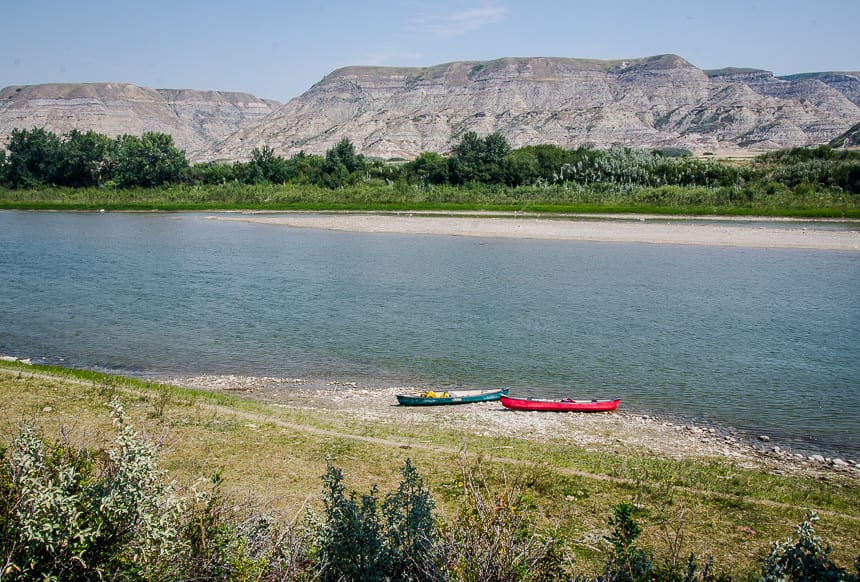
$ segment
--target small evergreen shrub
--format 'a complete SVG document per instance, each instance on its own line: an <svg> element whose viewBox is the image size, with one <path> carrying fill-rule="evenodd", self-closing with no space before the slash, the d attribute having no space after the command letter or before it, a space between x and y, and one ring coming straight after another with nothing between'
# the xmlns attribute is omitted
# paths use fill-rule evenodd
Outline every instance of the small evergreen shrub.
<svg viewBox="0 0 860 582"><path fill-rule="evenodd" d="M408 459L401 472L403 478L397 492L387 495L381 502L376 486L367 494L359 496L355 491L346 494L342 471L329 463L323 478L323 495L324 515L320 517L310 514L306 524L315 534L315 565L319 570L321 580L360 580L364 581L385 580L430 580L440 578L436 556L434 504L428 490Z"/></svg>
<svg viewBox="0 0 860 582"><path fill-rule="evenodd" d="M628 503L619 503L613 507L613 514L608 521L612 529L612 534L606 538L612 548L611 558L606 562L604 578L607 582L632 582L642 580L649 580L652 568L651 559L647 553L636 546L636 540L641 533L641 528L632 517L636 507Z"/></svg>

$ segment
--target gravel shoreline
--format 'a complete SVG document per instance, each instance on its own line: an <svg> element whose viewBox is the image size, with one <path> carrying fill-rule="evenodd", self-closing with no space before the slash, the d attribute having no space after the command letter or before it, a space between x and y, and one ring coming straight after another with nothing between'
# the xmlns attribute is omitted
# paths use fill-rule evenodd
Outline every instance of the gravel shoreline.
<svg viewBox="0 0 860 582"><path fill-rule="evenodd" d="M144 380L198 390L228 393L265 404L275 409L284 408L326 414L336 414L353 420L402 426L428 426L449 430L452 435L464 434L504 438L510 437L538 442L552 441L561 446L579 446L591 451L607 453L627 452L632 448L657 457L680 460L694 458L730 461L741 468L764 471L775 474L826 477L831 474L838 474L860 482L860 460L825 457L819 454L807 455L785 449L765 435L756 440L715 428L687 422L682 423L646 414L625 412L622 407L616 412L584 413L524 412L505 409L499 402L478 403L446 406L403 407L397 403L396 394L421 392L428 388L416 386L379 386L348 380L305 379L264 376L212 375L169 376L160 375L141 375ZM29 360L0 355L1 360L29 364Z"/></svg>
<svg viewBox="0 0 860 582"><path fill-rule="evenodd" d="M860 460L831 458L820 455L805 455L786 450L767 438L753 442L711 427L675 423L649 415L628 413L621 408L614 413L548 413L509 411L496 402L432 407L406 407L397 405L396 394L420 391L427 388L403 386L378 387L347 380L324 380L226 375L158 378L158 381L191 388L231 393L275 407L334 413L357 420L411 426L429 425L446 428L453 434L462 433L495 437L510 437L538 441L553 440L564 446L578 446L597 451L623 450L633 447L661 457L675 459L698 458L718 458L736 463L739 467L781 474L826 474L835 472L860 480Z"/></svg>

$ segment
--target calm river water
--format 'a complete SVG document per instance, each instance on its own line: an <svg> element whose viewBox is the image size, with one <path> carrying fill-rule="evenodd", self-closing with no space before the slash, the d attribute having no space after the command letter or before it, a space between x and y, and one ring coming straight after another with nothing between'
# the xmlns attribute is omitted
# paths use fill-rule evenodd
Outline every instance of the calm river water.
<svg viewBox="0 0 860 582"><path fill-rule="evenodd" d="M621 397L624 410L695 420L752 435L767 434L782 447L860 459L860 293L860 253L658 245L365 234L308 230L207 219L211 214L70 213L0 212L0 353L138 375L232 374L341 379L385 385L510 387L513 393L532 396Z"/></svg>

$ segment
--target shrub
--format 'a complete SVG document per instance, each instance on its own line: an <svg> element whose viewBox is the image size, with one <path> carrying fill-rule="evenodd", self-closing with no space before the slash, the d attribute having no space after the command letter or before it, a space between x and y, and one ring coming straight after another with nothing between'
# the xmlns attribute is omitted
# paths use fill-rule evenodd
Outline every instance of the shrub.
<svg viewBox="0 0 860 582"><path fill-rule="evenodd" d="M5 561L0 576L10 580L38 578L71 580L101 577L123 573L150 578L166 564L164 558L174 553L177 536L175 524L181 509L181 500L161 479L162 475L156 466L155 447L143 440L127 425L123 407L113 400L111 413L117 433L114 447L102 455L76 449L67 443L48 443L32 425L22 425L3 464L2 543Z"/></svg>
<svg viewBox="0 0 860 582"><path fill-rule="evenodd" d="M435 523L433 515L434 504L420 477L408 459L401 472L403 479L397 491L387 495L381 503L375 485L367 495L359 496L354 490L347 495L341 470L329 464L323 478L323 493L324 515L321 519L310 513L307 523L310 529L315 532L316 542L315 566L320 570L320 580L423 580L434 579L440 576L435 555Z"/></svg>
<svg viewBox="0 0 860 582"><path fill-rule="evenodd" d="M399 581L568 580L587 582L588 577L575 577L557 531L541 531L532 519L529 502L522 489L502 475L500 486L490 486L479 468L462 468L462 499L457 517L449 524L437 525L433 499L409 459L404 464L398 489L381 497L375 485L366 496L346 492L341 471L329 463L322 479L324 513L320 518L309 512L303 528L297 528L271 514L260 511L250 499L240 503L222 494L220 472L206 485L196 485L185 498L179 495L156 466L156 449L129 426L122 406L115 399L110 406L116 434L111 450L94 452L73 447L65 437L59 442L48 442L33 425L23 424L7 449L0 446L0 581L27 580L395 580ZM611 533L605 538L611 550L599 582L629 581L712 582L726 579L715 574L710 556L700 566L691 553L685 569L680 559L680 529L676 532L671 561L655 565L652 554L636 546L642 529L635 520L636 508L628 503L614 505L609 522ZM855 561L853 574L831 561L831 549L815 536L816 515L811 512L793 537L776 543L762 563L761 582L860 580L860 555Z"/></svg>
<svg viewBox="0 0 860 582"><path fill-rule="evenodd" d="M131 429L119 401L110 403L116 434L113 448L105 453L75 448L67 442L49 443L32 425L22 425L8 450L0 450L0 580L81 580L106 579L179 580L295 580L307 572L309 545L297 530L276 517L261 512L250 500L241 503L222 495L220 473L216 473L209 486L194 486L188 496L182 498L171 484L165 484L156 464L156 448Z"/></svg>
<svg viewBox="0 0 860 582"><path fill-rule="evenodd" d="M613 528L611 535L605 538L611 547L611 554L605 565L603 576L598 578L598 582L720 582L729 578L714 573L713 560L711 556L706 556L701 566L697 563L696 556L691 553L684 569L672 559L660 564L654 564L653 557L650 553L637 547L636 541L641 533L641 528L633 518L637 508L628 503L619 503L613 507L613 514L609 519L609 524ZM582 578L577 582L587 582Z"/></svg>
<svg viewBox="0 0 860 582"><path fill-rule="evenodd" d="M831 549L828 545L823 545L820 539L816 537L813 523L819 519L814 512L809 512L806 519L796 529L797 541L789 537L781 542L775 542L770 553L763 561L761 582L840 581L857 581L860 577L860 555L855 560L855 574L847 573L845 569L838 566L832 562L829 556Z"/></svg>
<svg viewBox="0 0 860 582"><path fill-rule="evenodd" d="M408 458L401 472L402 480L396 492L388 496L382 506L382 511L386 521L386 530L389 541L390 571L393 580L417 580L437 577L438 573L437 549L435 544L437 537L437 529L433 513L435 504L428 490Z"/></svg>
<svg viewBox="0 0 860 582"><path fill-rule="evenodd" d="M198 483L193 489L180 523L181 546L175 558L173 572L176 579L191 580L295 580L305 573L308 563L309 545L305 539L297 535L298 530L286 524L278 517L261 511L251 499L239 500L226 497L220 489L223 483L220 472L215 473L208 485Z"/></svg>
<svg viewBox="0 0 860 582"><path fill-rule="evenodd" d="M650 579L650 573L652 568L650 556L643 550L639 549L635 543L641 532L641 528L633 519L634 506L628 503L619 503L613 507L613 516L608 520L613 529L611 535L606 538L612 548L611 556L606 565L604 579L608 582L630 582Z"/></svg>
<svg viewBox="0 0 860 582"><path fill-rule="evenodd" d="M462 476L464 498L458 515L454 522L443 531L441 541L450 579L467 581L502 580L569 580L566 556L555 532L543 533L537 530L531 520L527 501L517 485L508 483L504 475L501 490L495 491L489 487L482 473L463 468Z"/></svg>

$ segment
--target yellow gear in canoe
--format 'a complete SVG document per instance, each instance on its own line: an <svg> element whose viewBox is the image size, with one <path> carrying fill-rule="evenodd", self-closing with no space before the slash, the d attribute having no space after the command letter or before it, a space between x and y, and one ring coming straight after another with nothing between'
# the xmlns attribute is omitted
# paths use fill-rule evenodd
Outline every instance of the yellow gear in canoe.
<svg viewBox="0 0 860 582"><path fill-rule="evenodd" d="M446 398L450 397L449 392L441 392L427 391L421 394L422 397L437 398Z"/></svg>

